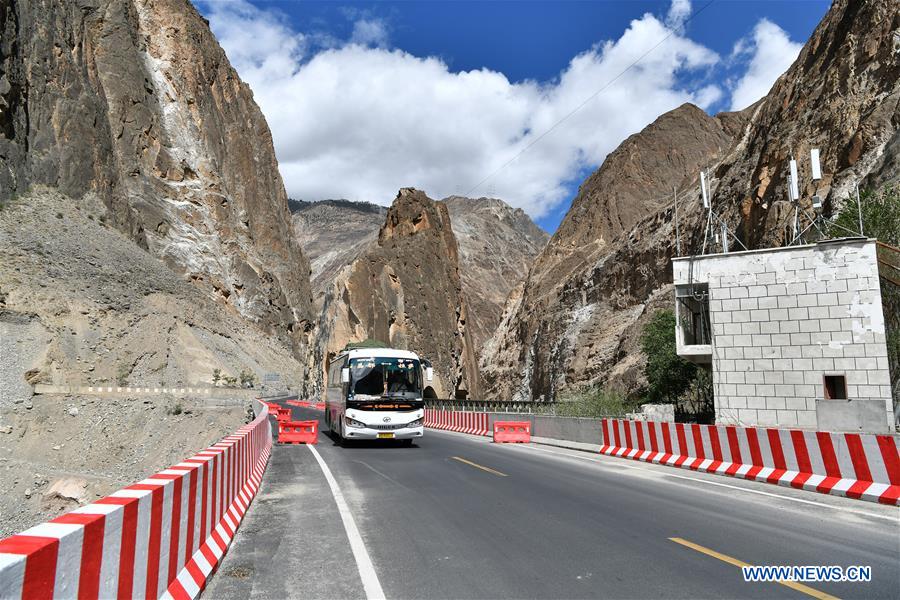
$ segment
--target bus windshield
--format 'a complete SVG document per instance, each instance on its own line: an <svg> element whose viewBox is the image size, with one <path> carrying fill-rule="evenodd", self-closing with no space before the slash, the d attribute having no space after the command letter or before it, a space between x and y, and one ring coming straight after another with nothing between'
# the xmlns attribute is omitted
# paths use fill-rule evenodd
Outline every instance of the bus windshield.
<svg viewBox="0 0 900 600"><path fill-rule="evenodd" d="M422 397L422 390L420 368L420 362L414 359L385 357L351 359L349 365L351 376L351 393L359 400L363 400L367 397L376 398L390 397L411 399Z"/></svg>

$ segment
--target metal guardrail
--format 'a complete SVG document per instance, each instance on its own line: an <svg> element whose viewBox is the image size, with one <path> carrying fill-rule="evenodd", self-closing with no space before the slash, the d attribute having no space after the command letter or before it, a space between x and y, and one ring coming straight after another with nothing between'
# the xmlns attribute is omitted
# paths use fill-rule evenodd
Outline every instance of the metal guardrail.
<svg viewBox="0 0 900 600"><path fill-rule="evenodd" d="M876 253L880 278L881 277L892 284L900 286L900 249L879 241L876 247Z"/></svg>
<svg viewBox="0 0 900 600"><path fill-rule="evenodd" d="M504 401L441 399L425 399L425 406L430 409L440 410L470 412L501 413L543 416L559 416L576 417L584 415L573 414L565 402ZM603 415L590 415L590 418L623 418L625 414L605 414Z"/></svg>
<svg viewBox="0 0 900 600"><path fill-rule="evenodd" d="M444 399L425 399L426 408L441 410L451 410L455 411L530 414L549 414L555 409L556 403L476 400Z"/></svg>

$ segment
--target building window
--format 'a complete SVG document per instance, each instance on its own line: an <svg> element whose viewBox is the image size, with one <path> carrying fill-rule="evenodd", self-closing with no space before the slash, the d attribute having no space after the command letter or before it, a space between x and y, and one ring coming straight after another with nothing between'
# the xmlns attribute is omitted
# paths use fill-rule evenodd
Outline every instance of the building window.
<svg viewBox="0 0 900 600"><path fill-rule="evenodd" d="M676 298L679 304L678 317L684 345L711 345L710 317L709 308L709 292L708 283L691 283L693 284L680 285L676 287Z"/></svg>
<svg viewBox="0 0 900 600"><path fill-rule="evenodd" d="M847 393L846 376L844 375L824 375L824 398L827 400L844 400L848 399Z"/></svg>

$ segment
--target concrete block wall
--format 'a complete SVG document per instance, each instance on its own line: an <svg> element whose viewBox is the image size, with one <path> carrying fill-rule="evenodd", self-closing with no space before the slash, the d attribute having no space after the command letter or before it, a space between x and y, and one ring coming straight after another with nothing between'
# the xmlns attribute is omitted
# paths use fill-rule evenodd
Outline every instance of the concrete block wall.
<svg viewBox="0 0 900 600"><path fill-rule="evenodd" d="M712 333L712 367L717 423L724 424L818 428L821 415L827 413L830 427L848 431L863 430L882 432L894 430L884 322L874 240L858 240L795 247L694 257L692 269L688 259L673 260L675 285L687 283L690 270L694 281L709 283L709 308ZM849 401L823 400L825 374L846 375ZM860 419L874 414L877 422L859 423Z"/></svg>

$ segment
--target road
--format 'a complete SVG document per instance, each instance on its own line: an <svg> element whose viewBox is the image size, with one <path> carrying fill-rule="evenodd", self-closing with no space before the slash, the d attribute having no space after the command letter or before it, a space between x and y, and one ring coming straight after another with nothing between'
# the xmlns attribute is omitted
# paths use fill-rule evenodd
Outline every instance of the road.
<svg viewBox="0 0 900 600"><path fill-rule="evenodd" d="M843 598L900 598L900 509L542 445L494 445L486 438L430 430L412 449L371 443L340 447L327 435L321 435L316 449L338 483L386 598L807 598L820 592ZM306 446L276 446L260 491L221 567L204 594L204 598L366 598L366 591L335 500L313 452ZM869 583L819 582L792 588L776 583L745 583L734 559L756 565L870 565L873 579ZM317 412L293 407L295 418L320 418Z"/></svg>

